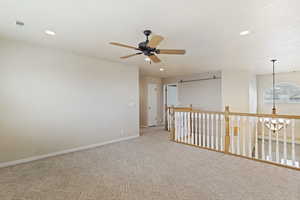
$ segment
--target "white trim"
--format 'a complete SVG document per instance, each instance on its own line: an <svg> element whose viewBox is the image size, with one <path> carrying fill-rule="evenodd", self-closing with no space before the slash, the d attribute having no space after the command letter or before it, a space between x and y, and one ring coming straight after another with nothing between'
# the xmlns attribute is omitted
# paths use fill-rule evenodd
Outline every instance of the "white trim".
<svg viewBox="0 0 300 200"><path fill-rule="evenodd" d="M102 146L108 144L115 143L127 140L133 139L139 137L139 135L134 135L136 136L131 136L113 140L101 143L94 144L80 147L70 149L56 152L51 153L43 155L36 156L18 160L7 162L0 163L0 168L2 168L16 165L24 163L26 163L38 160L56 156L74 152L85 150Z"/></svg>

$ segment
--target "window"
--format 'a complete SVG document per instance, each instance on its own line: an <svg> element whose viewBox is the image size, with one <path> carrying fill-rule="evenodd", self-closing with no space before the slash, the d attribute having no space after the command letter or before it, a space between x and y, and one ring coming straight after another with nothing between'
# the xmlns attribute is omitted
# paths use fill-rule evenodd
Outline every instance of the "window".
<svg viewBox="0 0 300 200"><path fill-rule="evenodd" d="M279 83L275 85L275 97L276 103L300 103L300 87L296 85L289 83ZM273 88L269 88L264 91L264 102L265 104L269 104L272 103L273 95Z"/></svg>

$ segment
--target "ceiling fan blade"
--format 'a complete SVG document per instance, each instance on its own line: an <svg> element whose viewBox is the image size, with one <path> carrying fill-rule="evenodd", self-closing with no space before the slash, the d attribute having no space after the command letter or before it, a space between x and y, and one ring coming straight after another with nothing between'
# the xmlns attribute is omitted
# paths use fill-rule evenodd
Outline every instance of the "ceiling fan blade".
<svg viewBox="0 0 300 200"><path fill-rule="evenodd" d="M148 46L152 48L156 48L164 38L163 37L158 35L153 35L155 36L152 36L148 44Z"/></svg>
<svg viewBox="0 0 300 200"><path fill-rule="evenodd" d="M151 60L152 61L155 63L158 63L162 61L155 55L151 55L149 56L148 56Z"/></svg>
<svg viewBox="0 0 300 200"><path fill-rule="evenodd" d="M131 57L142 54L143 53L136 53L134 54L133 54L125 56L120 57L121 59L125 59Z"/></svg>
<svg viewBox="0 0 300 200"><path fill-rule="evenodd" d="M137 48L132 46L126 45L119 43L114 42L110 42L111 45L114 45L122 47L129 48L137 50L140 50Z"/></svg>
<svg viewBox="0 0 300 200"><path fill-rule="evenodd" d="M168 49L160 49L156 52L159 54L175 54L182 55L186 53L186 51L184 50Z"/></svg>

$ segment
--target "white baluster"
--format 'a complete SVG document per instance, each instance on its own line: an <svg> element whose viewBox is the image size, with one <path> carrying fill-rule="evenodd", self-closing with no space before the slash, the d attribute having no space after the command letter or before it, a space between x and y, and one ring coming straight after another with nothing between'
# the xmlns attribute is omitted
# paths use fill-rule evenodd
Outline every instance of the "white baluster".
<svg viewBox="0 0 300 200"><path fill-rule="evenodd" d="M190 118L189 121L190 129L190 133L189 131L190 137L189 136L190 139L190 144L193 144L193 125L192 127L193 119L192 112L190 112L189 114Z"/></svg>
<svg viewBox="0 0 300 200"><path fill-rule="evenodd" d="M182 120L183 122L182 117L182 112L179 112L179 134L178 141L181 142L182 132Z"/></svg>
<svg viewBox="0 0 300 200"><path fill-rule="evenodd" d="M196 113L197 115L196 111L194 114L194 118L193 122L194 126L193 124L194 130L194 145L197 145L197 117Z"/></svg>
<svg viewBox="0 0 300 200"><path fill-rule="evenodd" d="M246 117L242 117L242 121L243 131L241 131L243 134L243 156L246 156L246 134L247 136L246 132L247 134L246 123Z"/></svg>
<svg viewBox="0 0 300 200"><path fill-rule="evenodd" d="M195 145L198 145L198 114L196 111L195 116L194 122L195 134Z"/></svg>
<svg viewBox="0 0 300 200"><path fill-rule="evenodd" d="M181 112L178 112L178 141L180 141L181 133L181 123L182 119L181 116Z"/></svg>
<svg viewBox="0 0 300 200"><path fill-rule="evenodd" d="M250 116L248 119L248 156L251 157L252 157L252 119Z"/></svg>
<svg viewBox="0 0 300 200"><path fill-rule="evenodd" d="M190 118L189 121L190 128L189 133L189 139L190 137L189 142L191 144L193 144L193 136L192 138L193 134L193 130L192 121L193 121L192 116L192 112L190 112L189 115Z"/></svg>
<svg viewBox="0 0 300 200"><path fill-rule="evenodd" d="M182 112L179 112L179 120L180 118L179 123L179 136L178 141L181 142L182 132L182 120L183 122L182 117Z"/></svg>
<svg viewBox="0 0 300 200"><path fill-rule="evenodd" d="M190 124L190 112L188 112L187 115L187 143L190 144L190 136L191 130L190 127L191 129Z"/></svg>
<svg viewBox="0 0 300 200"><path fill-rule="evenodd" d="M292 160L293 166L296 166L295 157L295 119L292 119L291 124L291 129L292 139L291 137L292 141Z"/></svg>
<svg viewBox="0 0 300 200"><path fill-rule="evenodd" d="M185 142L185 139L184 141L185 137L185 112L182 112L182 131L181 142Z"/></svg>
<svg viewBox="0 0 300 200"><path fill-rule="evenodd" d="M279 159L280 161L279 156L279 130L277 130L275 131L276 137L276 162L279 163ZM276 124L280 123L279 122L278 118L277 120L276 118Z"/></svg>
<svg viewBox="0 0 300 200"><path fill-rule="evenodd" d="M186 128L185 135L185 143L188 143L188 137L189 129L188 131L189 127L188 124L189 120L188 122L189 118L188 120L189 113L187 111L185 114L185 124Z"/></svg>
<svg viewBox="0 0 300 200"><path fill-rule="evenodd" d="M224 115L220 115L220 121L221 119L220 126L221 126L220 129L221 133L220 140L221 147L221 151L224 151L224 143L223 143L225 135L224 137L224 134L225 130Z"/></svg>
<svg viewBox="0 0 300 200"><path fill-rule="evenodd" d="M265 160L265 129L264 122L264 118L260 118L261 125L262 131L262 148L261 146L262 152L262 158L260 159Z"/></svg>
<svg viewBox="0 0 300 200"><path fill-rule="evenodd" d="M178 112L178 130L177 134L178 132L177 141L180 141L181 129L181 112Z"/></svg>
<svg viewBox="0 0 300 200"><path fill-rule="evenodd" d="M202 113L198 113L199 121L198 119L199 127L198 125L199 133L199 146L202 146Z"/></svg>
<svg viewBox="0 0 300 200"><path fill-rule="evenodd" d="M201 143L200 141L200 146L203 146L204 148L204 139L203 132L204 128L203 119L203 113L201 113L200 116L200 137Z"/></svg>
<svg viewBox="0 0 300 200"><path fill-rule="evenodd" d="M283 135L284 139L283 137L284 143L284 150L283 154L284 162L283 164L287 164L287 127L286 120L284 120Z"/></svg>
<svg viewBox="0 0 300 200"><path fill-rule="evenodd" d="M272 161L273 160L272 155L272 131L269 127L269 160ZM269 125L271 128L271 118L269 121Z"/></svg>
<svg viewBox="0 0 300 200"><path fill-rule="evenodd" d="M192 112L191 114L192 118L191 121L191 125L192 127L191 128L192 132L191 136L192 144L195 145L195 137L194 122L195 117L194 114L196 113Z"/></svg>
<svg viewBox="0 0 300 200"><path fill-rule="evenodd" d="M203 146L206 147L207 147L207 118L206 113L203 113Z"/></svg>
<svg viewBox="0 0 300 200"><path fill-rule="evenodd" d="M193 116L191 111L189 115L190 117L189 123L190 125L190 133L189 131L190 135L190 144L193 144Z"/></svg>
<svg viewBox="0 0 300 200"><path fill-rule="evenodd" d="M186 128L187 126L186 135L186 143L189 143L189 112L187 112L186 115Z"/></svg>
<svg viewBox="0 0 300 200"><path fill-rule="evenodd" d="M210 128L211 130L210 125L210 116L211 115L207 114L207 139L208 143L207 141L207 147L210 147L211 146L210 137Z"/></svg>
<svg viewBox="0 0 300 200"><path fill-rule="evenodd" d="M192 139L193 133L192 127L193 129L192 123L193 119L192 121L192 114L190 111L189 116L189 144L192 144L192 141L193 137Z"/></svg>
<svg viewBox="0 0 300 200"><path fill-rule="evenodd" d="M214 138L215 140L214 134L215 136L214 129L214 114L211 114L211 148L215 149L214 144Z"/></svg>
<svg viewBox="0 0 300 200"><path fill-rule="evenodd" d="M255 158L258 159L258 120L259 119L255 118Z"/></svg>
<svg viewBox="0 0 300 200"><path fill-rule="evenodd" d="M196 124L196 129L197 137L196 141L198 147L199 145L199 133L200 135L199 126L199 113L196 113L196 122L195 120Z"/></svg>
<svg viewBox="0 0 300 200"><path fill-rule="evenodd" d="M194 116L194 145L197 145L197 139L198 141L197 137L198 139L197 129L197 125L198 125L197 121L198 117L197 119L197 114L195 111Z"/></svg>
<svg viewBox="0 0 300 200"><path fill-rule="evenodd" d="M238 128L238 132L237 135L238 133L237 138L237 154L240 155L240 139L241 129L240 116L238 116L237 119Z"/></svg>
<svg viewBox="0 0 300 200"><path fill-rule="evenodd" d="M197 111L195 114L195 139L196 137L195 141L195 145L197 145L198 147L199 143L199 114Z"/></svg>
<svg viewBox="0 0 300 200"><path fill-rule="evenodd" d="M186 112L183 112L183 138L182 138L184 143L186 143L186 135L187 129L186 124L187 126L186 121Z"/></svg>
<svg viewBox="0 0 300 200"><path fill-rule="evenodd" d="M169 112L168 111L166 112L167 118L167 123L166 121L167 125L167 129L169 132L170 128L170 123L169 116Z"/></svg>
<svg viewBox="0 0 300 200"><path fill-rule="evenodd" d="M174 119L175 124L174 125L175 129L175 133L174 137L175 141L177 141L178 135L178 112L176 112L174 113L175 121Z"/></svg>
<svg viewBox="0 0 300 200"><path fill-rule="evenodd" d="M216 138L216 150L219 150L219 124L220 120L219 122L220 115L218 114L217 113L215 121L216 123L216 128L215 132Z"/></svg>
<svg viewBox="0 0 300 200"><path fill-rule="evenodd" d="M167 113L168 119L168 131L170 131L171 127L171 121L170 110L168 110L168 115Z"/></svg>

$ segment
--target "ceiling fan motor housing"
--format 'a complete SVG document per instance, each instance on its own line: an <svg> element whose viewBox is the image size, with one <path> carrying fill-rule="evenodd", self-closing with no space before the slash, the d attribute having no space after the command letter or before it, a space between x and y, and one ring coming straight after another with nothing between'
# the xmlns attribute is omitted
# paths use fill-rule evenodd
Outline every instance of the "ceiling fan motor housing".
<svg viewBox="0 0 300 200"><path fill-rule="evenodd" d="M140 49L143 53L145 55L150 56L148 55L153 55L153 53L157 51L156 48L152 48L148 46L148 42L146 41L144 42L139 43L139 51Z"/></svg>

